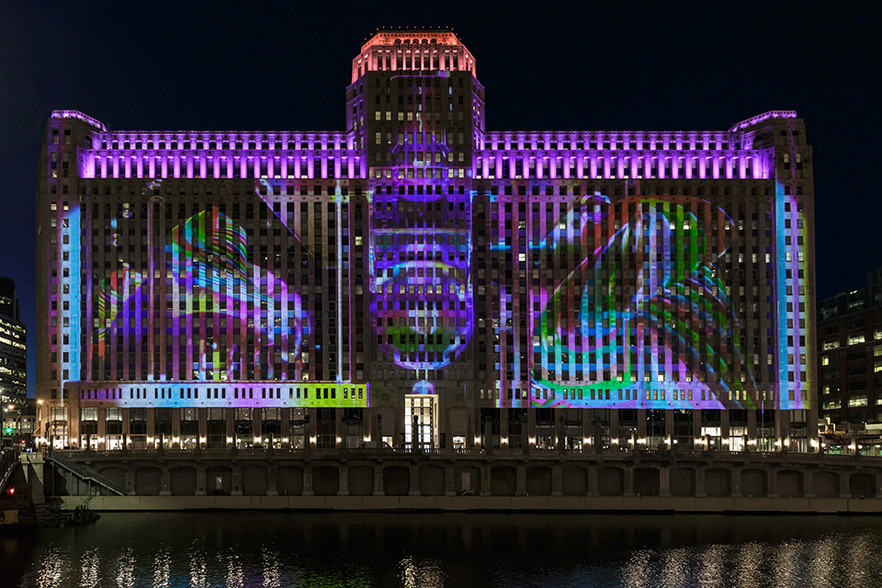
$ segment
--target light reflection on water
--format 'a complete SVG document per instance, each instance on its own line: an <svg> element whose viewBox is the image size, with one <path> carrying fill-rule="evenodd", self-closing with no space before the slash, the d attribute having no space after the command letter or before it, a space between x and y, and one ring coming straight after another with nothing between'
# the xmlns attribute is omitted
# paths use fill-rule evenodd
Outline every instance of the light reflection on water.
<svg viewBox="0 0 882 588"><path fill-rule="evenodd" d="M725 587L758 586L781 587L804 586L882 588L882 569L874 563L882 549L882 518L864 517L641 516L627 515L312 514L239 512L235 513L107 513L94 525L65 529L46 529L29 545L8 543L14 539L0 539L1 554L13 550L32 555L17 584L26 587L175 587L402 586L409 587L472 586L623 586L629 588Z"/></svg>

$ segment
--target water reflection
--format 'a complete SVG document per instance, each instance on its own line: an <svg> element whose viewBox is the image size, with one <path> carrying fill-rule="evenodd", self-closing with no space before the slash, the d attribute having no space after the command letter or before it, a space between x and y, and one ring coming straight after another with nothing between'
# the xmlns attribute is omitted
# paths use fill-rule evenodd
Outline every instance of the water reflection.
<svg viewBox="0 0 882 588"><path fill-rule="evenodd" d="M248 512L207 514L108 513L92 526L69 529L46 529L28 545L14 546L18 553L34 554L21 579L2 584L51 588L119 586L192 587L385 586L425 587L446 586L541 586L712 587L769 586L882 587L882 574L873 561L882 550L882 519L866 517L772 517L579 515L264 514Z"/></svg>

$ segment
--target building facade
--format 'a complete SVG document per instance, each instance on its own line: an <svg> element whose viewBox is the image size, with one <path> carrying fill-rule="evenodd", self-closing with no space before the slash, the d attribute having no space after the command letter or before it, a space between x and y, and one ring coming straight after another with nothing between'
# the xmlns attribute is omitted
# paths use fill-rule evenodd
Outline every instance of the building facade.
<svg viewBox="0 0 882 588"><path fill-rule="evenodd" d="M353 61L343 131L116 131L78 111L53 111L46 129L38 190L38 398L43 400L42 435L58 445L216 447L268 444L286 447L346 448L386 444L408 448L554 447L564 449L683 446L810 450L817 446L814 349L813 189L811 155L802 120L792 111L771 111L716 131L487 131L484 124L485 104L474 57L451 31L384 31L367 41Z"/></svg>
<svg viewBox="0 0 882 588"><path fill-rule="evenodd" d="M882 429L882 340L882 267L869 273L867 287L841 294L818 303L818 328L819 344L818 367L820 378L820 415L831 431L871 431L878 435Z"/></svg>

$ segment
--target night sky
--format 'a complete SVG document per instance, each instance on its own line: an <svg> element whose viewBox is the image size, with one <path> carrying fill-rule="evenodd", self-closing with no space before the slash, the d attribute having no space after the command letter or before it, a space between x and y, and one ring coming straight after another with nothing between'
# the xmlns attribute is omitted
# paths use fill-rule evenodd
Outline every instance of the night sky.
<svg viewBox="0 0 882 588"><path fill-rule="evenodd" d="M882 81L882 20L876 4L802 2L676 3L586 2L562 9L553 2L513 2L456 6L453 2L395 4L391 2L334 5L330 2L294 3L237 3L33 2L10 0L0 10L0 241L0 272L15 279L29 331L29 363L34 363L35 301L35 216L36 166L43 130L51 109L73 107L97 118L113 129L223 130L227 129L344 130L344 96L352 61L364 40L379 28L452 28L477 59L477 73L487 92L487 130L727 129L735 122L771 109L794 109L804 119L814 154L818 298L865 286L867 270L882 265L882 203L876 198L872 170L879 170ZM33 396L32 369L28 388Z"/></svg>

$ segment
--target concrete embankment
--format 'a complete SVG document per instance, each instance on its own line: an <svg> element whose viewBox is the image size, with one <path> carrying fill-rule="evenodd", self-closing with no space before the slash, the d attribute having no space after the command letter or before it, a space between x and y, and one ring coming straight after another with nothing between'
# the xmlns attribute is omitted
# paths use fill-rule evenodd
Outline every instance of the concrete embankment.
<svg viewBox="0 0 882 588"><path fill-rule="evenodd" d="M882 514L882 501L874 499L835 498L703 497L620 497L524 496L510 497L476 496L435 497L419 496L95 496L91 497L69 496L64 498L64 508L71 509L84 504L94 511L152 511L223 510L383 511L460 512L464 511L635 512L718 513L766 513L770 514L799 513L828 514Z"/></svg>

